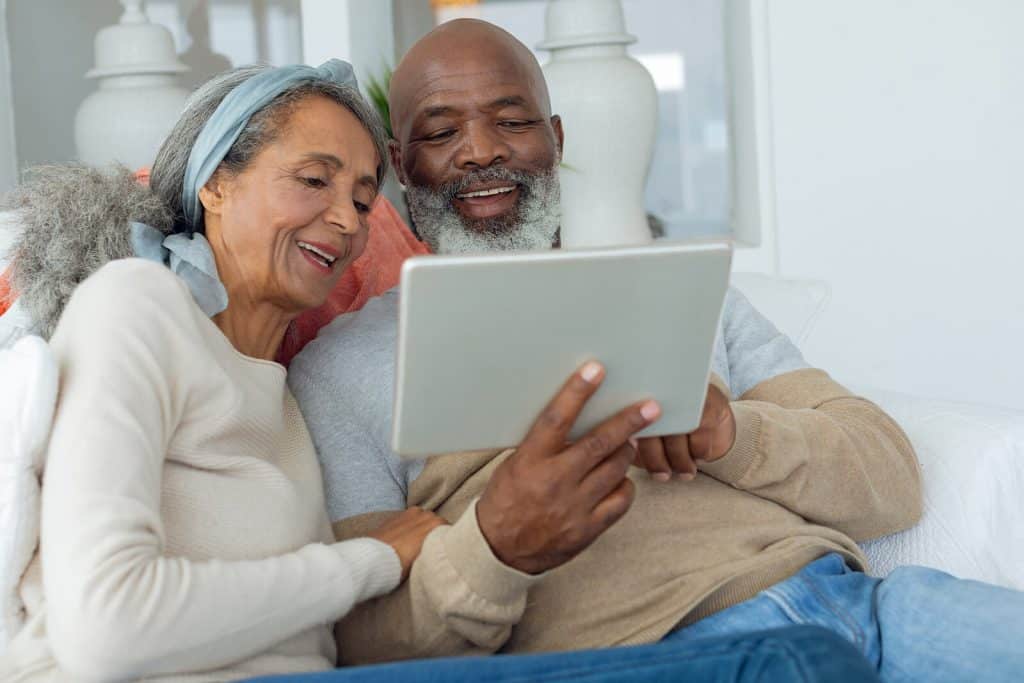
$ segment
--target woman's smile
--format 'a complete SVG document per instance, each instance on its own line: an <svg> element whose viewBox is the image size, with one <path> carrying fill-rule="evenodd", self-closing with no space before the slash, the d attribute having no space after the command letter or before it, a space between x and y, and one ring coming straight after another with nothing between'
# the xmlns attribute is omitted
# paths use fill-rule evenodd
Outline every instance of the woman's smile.
<svg viewBox="0 0 1024 683"><path fill-rule="evenodd" d="M333 274L337 264L346 265L350 245L347 242L344 254L335 248L323 243L297 240L296 245L307 262L313 266L318 272L327 275Z"/></svg>

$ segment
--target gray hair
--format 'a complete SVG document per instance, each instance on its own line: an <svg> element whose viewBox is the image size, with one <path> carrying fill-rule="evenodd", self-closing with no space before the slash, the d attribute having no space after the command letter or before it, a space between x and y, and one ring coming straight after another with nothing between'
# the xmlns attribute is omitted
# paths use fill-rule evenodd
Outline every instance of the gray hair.
<svg viewBox="0 0 1024 683"><path fill-rule="evenodd" d="M143 222L165 233L203 231L204 225L192 226L185 220L182 207L183 182L189 155L198 135L227 93L248 79L272 66L249 66L230 70L211 79L191 96L179 120L163 144L152 167L150 188L137 183L131 170L118 166L100 170L79 164L40 167L28 170L22 183L0 203L0 210L16 210L23 229L13 245L11 283L22 307L34 322L33 332L49 339L72 292L79 284L108 261L132 256L129 221ZM257 154L281 135L296 105L308 96L324 96L349 110L369 133L378 154L377 181L382 186L387 169L387 137L376 111L353 89L329 81L312 80L296 83L251 118L219 167L234 175L245 170Z"/></svg>
<svg viewBox="0 0 1024 683"><path fill-rule="evenodd" d="M33 332L48 339L52 335L62 311L76 286L109 261L133 255L128 221L144 222L166 233L173 227L173 214L160 198L135 179L133 172L122 166L98 169L79 164L37 166L27 171L22 183L4 199L2 209L15 211L22 229L13 245L12 257L11 284L20 304L33 322Z"/></svg>
<svg viewBox="0 0 1024 683"><path fill-rule="evenodd" d="M251 118L219 167L235 176L244 171L259 152L283 133L296 105L307 97L322 96L335 102L352 113L371 137L379 159L376 173L378 186L383 186L388 164L387 135L376 110L365 101L357 90L328 80L310 80L297 83L287 89ZM250 78L274 67L259 65L236 68L215 76L199 88L189 99L182 115L162 145L154 163L150 181L152 190L165 201L175 215L174 232L204 232L204 225L189 225L184 215L182 197L184 179L190 153L201 131L223 99L235 88Z"/></svg>

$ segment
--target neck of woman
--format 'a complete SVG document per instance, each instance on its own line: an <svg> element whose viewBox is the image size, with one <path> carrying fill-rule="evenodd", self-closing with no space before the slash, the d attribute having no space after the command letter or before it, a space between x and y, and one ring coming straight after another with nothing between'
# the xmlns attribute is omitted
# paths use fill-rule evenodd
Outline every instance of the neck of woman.
<svg viewBox="0 0 1024 683"><path fill-rule="evenodd" d="M239 352L247 356L264 360L274 360L288 326L296 316L288 313L276 306L266 302L252 302L239 293L229 292L229 307L211 319Z"/></svg>

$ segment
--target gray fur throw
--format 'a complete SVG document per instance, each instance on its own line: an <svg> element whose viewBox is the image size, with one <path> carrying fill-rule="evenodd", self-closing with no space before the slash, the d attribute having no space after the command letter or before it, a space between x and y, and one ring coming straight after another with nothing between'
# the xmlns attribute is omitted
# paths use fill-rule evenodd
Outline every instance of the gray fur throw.
<svg viewBox="0 0 1024 683"><path fill-rule="evenodd" d="M22 183L0 203L0 209L18 212L23 229L13 245L11 268L11 286L34 323L33 332L49 340L74 288L110 260L132 256L129 221L144 222L165 233L170 233L174 218L165 203L146 187L138 183L129 169L119 166L101 170L77 164L36 167L28 171Z"/></svg>

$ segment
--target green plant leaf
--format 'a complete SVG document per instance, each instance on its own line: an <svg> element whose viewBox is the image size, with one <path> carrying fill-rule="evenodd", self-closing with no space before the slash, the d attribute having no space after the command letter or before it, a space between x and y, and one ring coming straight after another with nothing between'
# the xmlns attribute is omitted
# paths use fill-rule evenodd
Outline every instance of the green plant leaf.
<svg viewBox="0 0 1024 683"><path fill-rule="evenodd" d="M366 88L370 101L376 109L382 120L389 137L393 137L390 120L390 110L388 96L393 71L392 67L385 63L380 76L372 74L368 77Z"/></svg>

